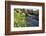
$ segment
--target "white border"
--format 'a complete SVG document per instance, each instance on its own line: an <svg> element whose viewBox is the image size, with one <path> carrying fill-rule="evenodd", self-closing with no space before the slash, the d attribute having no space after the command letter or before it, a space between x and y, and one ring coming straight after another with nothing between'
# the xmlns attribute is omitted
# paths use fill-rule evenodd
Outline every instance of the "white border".
<svg viewBox="0 0 46 36"><path fill-rule="evenodd" d="M11 5L11 31L24 31L35 30L42 30L42 7L40 6L28 6L16 5ZM28 9L26 8L30 9L29 8L37 10L35 9L39 9L39 27L22 27L16 28L18 27L14 28L14 8L24 8Z"/></svg>

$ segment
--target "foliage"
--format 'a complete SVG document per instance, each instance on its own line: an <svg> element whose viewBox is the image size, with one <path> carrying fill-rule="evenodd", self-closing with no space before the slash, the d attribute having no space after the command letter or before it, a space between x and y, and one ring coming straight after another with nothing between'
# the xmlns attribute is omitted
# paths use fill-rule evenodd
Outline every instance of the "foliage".
<svg viewBox="0 0 46 36"><path fill-rule="evenodd" d="M25 14L20 12L19 10L18 13L15 11L14 12L14 21L15 27L25 27L26 26L25 15Z"/></svg>

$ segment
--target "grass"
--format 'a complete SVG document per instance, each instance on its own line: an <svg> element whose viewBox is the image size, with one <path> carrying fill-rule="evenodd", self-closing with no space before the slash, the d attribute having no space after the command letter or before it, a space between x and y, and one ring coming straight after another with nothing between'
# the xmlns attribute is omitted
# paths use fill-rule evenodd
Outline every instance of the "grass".
<svg viewBox="0 0 46 36"><path fill-rule="evenodd" d="M24 13L17 13L15 10L14 12L14 26L17 27L26 27L26 22L25 18L26 18Z"/></svg>

